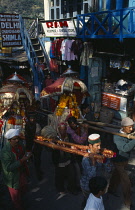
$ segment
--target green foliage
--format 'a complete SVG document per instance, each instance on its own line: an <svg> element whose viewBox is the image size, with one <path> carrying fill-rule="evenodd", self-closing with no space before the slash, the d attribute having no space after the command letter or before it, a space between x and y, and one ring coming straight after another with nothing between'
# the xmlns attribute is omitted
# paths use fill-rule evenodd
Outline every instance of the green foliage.
<svg viewBox="0 0 135 210"><path fill-rule="evenodd" d="M15 13L19 14L23 17L29 17L33 18L42 17L44 16L44 0L0 0L0 13Z"/></svg>

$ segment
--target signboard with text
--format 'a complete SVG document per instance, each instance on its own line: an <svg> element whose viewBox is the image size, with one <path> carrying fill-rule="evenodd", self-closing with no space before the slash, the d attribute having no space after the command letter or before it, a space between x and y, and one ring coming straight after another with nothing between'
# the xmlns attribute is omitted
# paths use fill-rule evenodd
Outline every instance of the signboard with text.
<svg viewBox="0 0 135 210"><path fill-rule="evenodd" d="M19 15L17 14L12 14L0 13L0 25L2 41L2 46L4 47L8 47L21 46L22 44L21 40L20 27Z"/></svg>
<svg viewBox="0 0 135 210"><path fill-rule="evenodd" d="M42 23L42 24L46 37L75 37L76 35L76 31L75 26L73 20L61 20L63 21L59 20L61 21L49 21Z"/></svg>

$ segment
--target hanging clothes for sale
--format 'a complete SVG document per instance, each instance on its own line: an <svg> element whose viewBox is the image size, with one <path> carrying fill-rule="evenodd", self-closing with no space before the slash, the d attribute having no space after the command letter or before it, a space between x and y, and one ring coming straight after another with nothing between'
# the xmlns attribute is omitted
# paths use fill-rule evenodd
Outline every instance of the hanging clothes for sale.
<svg viewBox="0 0 135 210"><path fill-rule="evenodd" d="M63 39L64 38L59 38L61 39L57 39L53 42L55 42L55 54L57 59L60 60L61 58L61 46Z"/></svg>
<svg viewBox="0 0 135 210"><path fill-rule="evenodd" d="M66 43L65 44L65 60L67 61L71 61L77 59L77 55L74 54L71 50L72 42L73 44L74 40L67 39Z"/></svg>
<svg viewBox="0 0 135 210"><path fill-rule="evenodd" d="M86 66L90 65L89 64L89 58L92 56L93 52L93 47L91 42L84 42L83 47L83 51L82 51L80 59L81 65Z"/></svg>
<svg viewBox="0 0 135 210"><path fill-rule="evenodd" d="M64 39L61 44L61 48L60 48L62 59L64 62L65 60L65 47L67 39Z"/></svg>
<svg viewBox="0 0 135 210"><path fill-rule="evenodd" d="M72 42L71 50L74 54L75 55L76 55L78 60L80 60L81 53L83 48L83 44L82 40L77 40L79 39L75 40Z"/></svg>
<svg viewBox="0 0 135 210"><path fill-rule="evenodd" d="M89 58L92 56L93 52L93 47L91 42L84 42L83 44L83 48L80 58L81 67L80 68L80 79L85 81L85 84L88 85L88 79L87 75L89 63Z"/></svg>
<svg viewBox="0 0 135 210"><path fill-rule="evenodd" d="M54 40L51 44L50 49L50 58L55 58L55 44Z"/></svg>

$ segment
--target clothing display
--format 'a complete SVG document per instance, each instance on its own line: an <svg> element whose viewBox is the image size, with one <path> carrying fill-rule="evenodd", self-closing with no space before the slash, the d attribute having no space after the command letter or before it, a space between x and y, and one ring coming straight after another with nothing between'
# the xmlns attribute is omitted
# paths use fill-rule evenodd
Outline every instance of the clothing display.
<svg viewBox="0 0 135 210"><path fill-rule="evenodd" d="M91 42L84 42L83 44L83 48L80 59L81 65L85 66L89 66L89 58L92 56L93 52L93 47Z"/></svg>

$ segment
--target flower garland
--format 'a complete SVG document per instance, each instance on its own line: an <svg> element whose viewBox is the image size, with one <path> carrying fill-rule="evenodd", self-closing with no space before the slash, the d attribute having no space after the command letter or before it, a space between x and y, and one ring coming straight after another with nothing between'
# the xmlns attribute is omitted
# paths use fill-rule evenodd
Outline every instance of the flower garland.
<svg viewBox="0 0 135 210"><path fill-rule="evenodd" d="M79 108L78 107L78 103L77 103L75 94L71 94L69 95L63 94L60 98L59 104L58 105L56 109L56 116L61 116L63 113L65 108L69 108L70 110L71 115L77 118L79 118L80 114Z"/></svg>

